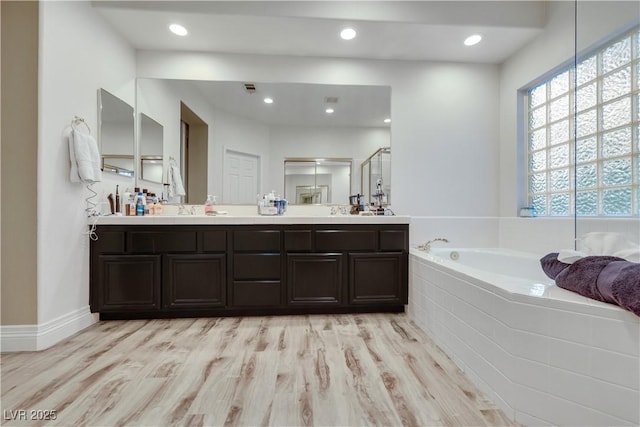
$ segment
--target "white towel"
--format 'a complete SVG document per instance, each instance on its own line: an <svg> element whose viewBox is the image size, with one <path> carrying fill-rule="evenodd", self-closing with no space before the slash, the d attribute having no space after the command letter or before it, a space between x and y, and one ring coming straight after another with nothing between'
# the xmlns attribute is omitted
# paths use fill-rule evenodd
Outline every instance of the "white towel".
<svg viewBox="0 0 640 427"><path fill-rule="evenodd" d="M73 129L69 135L70 161L71 161L70 180L73 182L86 182L90 183L102 181L101 162L96 140L91 135L83 133Z"/></svg>
<svg viewBox="0 0 640 427"><path fill-rule="evenodd" d="M560 262L568 264L572 264L576 261L589 255L583 252L566 249L560 250L557 258Z"/></svg>
<svg viewBox="0 0 640 427"><path fill-rule="evenodd" d="M592 232L584 235L582 238L578 239L580 250L576 251L568 249L559 250L558 260L567 264L571 264L578 260L587 256L613 256L621 258L631 262L640 263L640 245L629 241L624 234L611 232Z"/></svg>
<svg viewBox="0 0 640 427"><path fill-rule="evenodd" d="M184 189L180 172L175 160L171 160L169 165L168 174L167 172L169 187L169 197L184 196L186 193Z"/></svg>
<svg viewBox="0 0 640 427"><path fill-rule="evenodd" d="M618 256L617 253L630 251L631 250L638 250L639 246L629 241L624 234L613 232L591 232L584 235L579 241L581 251L591 255Z"/></svg>

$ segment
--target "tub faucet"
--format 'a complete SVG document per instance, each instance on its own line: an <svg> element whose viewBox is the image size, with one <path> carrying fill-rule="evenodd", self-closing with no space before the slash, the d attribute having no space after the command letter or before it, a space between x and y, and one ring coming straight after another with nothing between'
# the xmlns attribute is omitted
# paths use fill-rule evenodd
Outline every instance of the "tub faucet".
<svg viewBox="0 0 640 427"><path fill-rule="evenodd" d="M431 240L430 240L423 244L418 246L418 249L426 252L430 252L431 244L437 241L439 241L447 243L450 242L445 238L436 238Z"/></svg>

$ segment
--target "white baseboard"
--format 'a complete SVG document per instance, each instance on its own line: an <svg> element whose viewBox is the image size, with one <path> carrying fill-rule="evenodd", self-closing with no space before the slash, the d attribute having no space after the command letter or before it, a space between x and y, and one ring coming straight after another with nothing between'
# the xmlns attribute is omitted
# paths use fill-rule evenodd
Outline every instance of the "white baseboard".
<svg viewBox="0 0 640 427"><path fill-rule="evenodd" d="M0 351L5 352L36 351L44 350L56 344L66 338L97 322L97 315L91 314L88 305L83 308L76 310L44 323L36 325L7 325L0 326Z"/></svg>

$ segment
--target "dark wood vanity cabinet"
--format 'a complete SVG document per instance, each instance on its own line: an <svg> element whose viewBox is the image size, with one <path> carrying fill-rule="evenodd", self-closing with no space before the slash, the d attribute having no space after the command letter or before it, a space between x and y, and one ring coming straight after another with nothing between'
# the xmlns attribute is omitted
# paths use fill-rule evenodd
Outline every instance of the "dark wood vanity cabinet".
<svg viewBox="0 0 640 427"><path fill-rule="evenodd" d="M90 303L92 312L99 312L102 319L268 314L335 313L375 311L403 311L407 301L408 275L408 224L314 225L99 225L96 230L99 239L91 242L91 272Z"/></svg>

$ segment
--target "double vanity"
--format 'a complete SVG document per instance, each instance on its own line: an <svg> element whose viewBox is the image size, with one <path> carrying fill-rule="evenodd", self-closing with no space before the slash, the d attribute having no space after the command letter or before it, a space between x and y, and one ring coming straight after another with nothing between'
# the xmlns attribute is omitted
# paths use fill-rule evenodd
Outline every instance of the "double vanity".
<svg viewBox="0 0 640 427"><path fill-rule="evenodd" d="M91 242L90 311L100 313L100 319L158 318L171 317L366 312L402 312L407 301L408 281L409 218L400 216L213 216L98 217L95 230L98 239Z"/></svg>

